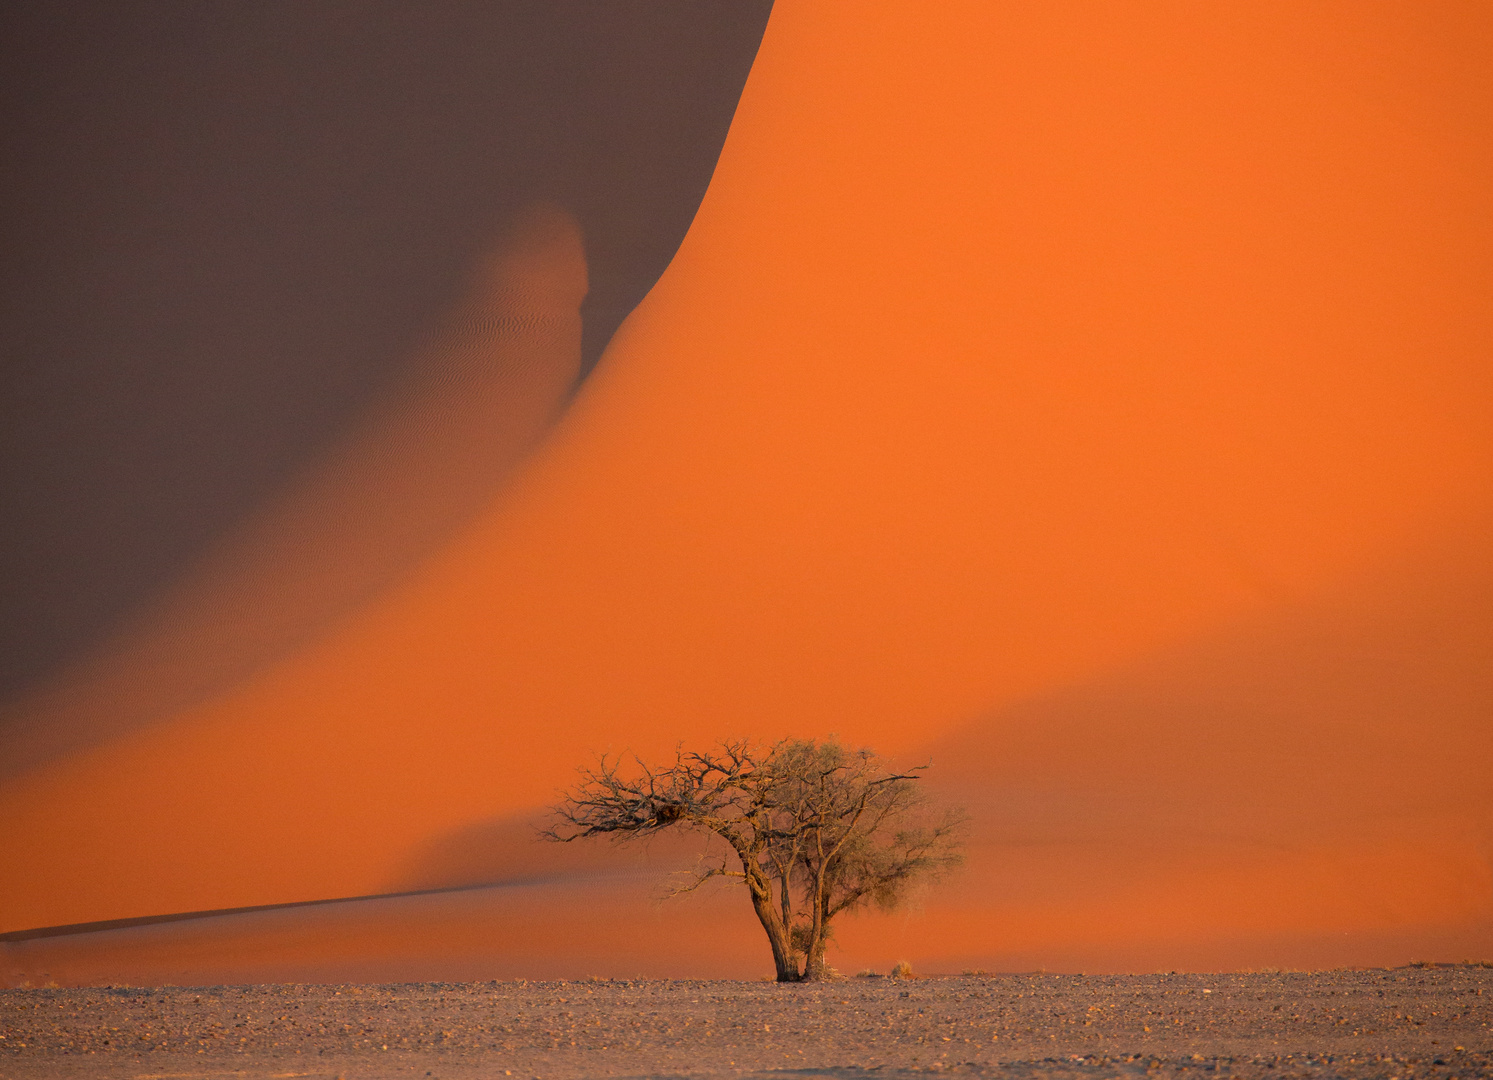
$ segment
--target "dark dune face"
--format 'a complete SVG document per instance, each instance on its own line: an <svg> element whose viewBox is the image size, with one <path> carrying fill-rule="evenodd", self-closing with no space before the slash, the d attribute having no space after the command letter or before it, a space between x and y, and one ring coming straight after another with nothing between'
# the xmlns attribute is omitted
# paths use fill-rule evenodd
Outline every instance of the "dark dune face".
<svg viewBox="0 0 1493 1080"><path fill-rule="evenodd" d="M247 8L174 4L8 9L0 36L6 170L0 225L5 240L0 318L3 533L0 537L0 699L11 701L9 728L42 723L17 697L88 681L75 670L108 639L181 620L183 606L217 603L211 591L186 601L183 574L247 584L246 565L273 573L274 545L326 552L329 542L293 503L349 472L340 512L377 502L408 439L374 432L413 424L467 429L418 461L441 503L369 523L362 568L300 600L199 681L247 664L407 561L493 486L596 362L615 329L664 270L704 194L770 6L592 5L319 3ZM581 277L575 338L553 355L451 368L452 320L538 203L567 217ZM490 413L447 414L471 396L494 403ZM441 395L453 372L477 390ZM273 576L258 583L262 595L284 591ZM136 713L166 701L145 692ZM276 534L276 515L299 523ZM342 520L339 542L357 530Z"/></svg>
<svg viewBox="0 0 1493 1080"><path fill-rule="evenodd" d="M177 575L103 647L68 668L65 678L14 699L0 717L9 723L4 775L190 703L314 634L328 620L367 600L489 501L511 467L560 414L580 373L587 268L579 225L558 206L542 204L523 210L472 269L467 293L416 352L416 359L319 457Z"/></svg>

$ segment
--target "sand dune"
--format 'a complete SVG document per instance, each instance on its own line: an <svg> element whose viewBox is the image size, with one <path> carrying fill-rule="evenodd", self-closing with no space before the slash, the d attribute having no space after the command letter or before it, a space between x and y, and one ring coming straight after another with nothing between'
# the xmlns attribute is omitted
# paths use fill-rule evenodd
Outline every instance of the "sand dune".
<svg viewBox="0 0 1493 1080"><path fill-rule="evenodd" d="M438 545L494 491L511 465L664 270L702 198L771 4L753 0L709 13L679 2L632 10L430 2L418 14L378 1L354 18L337 2L218 14L172 0L146 11L6 9L0 56L17 122L4 131L6 157L25 164L7 174L0 209L6 303L0 317L3 530L0 546L0 772L12 776L46 754L91 743L183 707L299 643ZM586 296L559 352L530 325L454 327L528 207L557 206L585 239Z"/></svg>
<svg viewBox="0 0 1493 1080"><path fill-rule="evenodd" d="M581 372L581 305L587 291L586 262L578 224L564 209L540 205L521 212L473 270L468 296L449 314L406 377L369 405L366 414L262 508L216 544L94 652L0 709L6 751L0 775L10 775L188 709L297 648L385 589L491 502L514 466L559 416Z"/></svg>
<svg viewBox="0 0 1493 1080"><path fill-rule="evenodd" d="M84 980L166 969L308 978L428 971L622 974L646 952L653 972L755 975L759 954L745 904L687 911L674 943L650 893L676 848L618 878L609 853L582 856L526 846L522 826L596 749L665 753L679 740L832 733L909 760L932 754L940 787L975 811L969 868L912 915L846 922L841 963L1101 969L1381 963L1487 955L1493 930L1488 771L1493 592L1486 569L1493 484L1489 285L1493 23L1479 6L1031 7L891 4L850 21L832 7L783 5L774 14L708 193L671 267L621 330L572 407L505 492L407 575L304 647L161 723L13 777L0 790L0 929L497 882L492 889L229 918L11 945L8 962Z"/></svg>
<svg viewBox="0 0 1493 1080"><path fill-rule="evenodd" d="M1122 969L1159 962L1197 968L1238 968L1290 963L1405 962L1396 956L1481 956L1493 948L1493 739L1485 720L1493 706L1493 686L1481 675L1493 666L1493 585L1479 544L1427 559L1416 572L1394 566L1332 600L1248 620L1091 681L1009 707L931 749L939 787L969 806L977 829L969 873L929 906L930 922L946 909L945 941L960 943L960 955L1000 967L1057 966Z"/></svg>
<svg viewBox="0 0 1493 1080"><path fill-rule="evenodd" d="M934 762L928 781L941 797L968 806L973 820L969 866L907 917L860 916L842 923L834 960L848 971L910 955L922 969L1223 969L1481 957L1493 948L1493 792L1488 775L1490 687L1493 581L1477 548L1428 554L1417 573L1393 566L1333 600L1247 621L1057 694L1018 704L905 756ZM459 828L420 847L387 884L404 889L490 888L217 918L5 944L11 980L213 982L395 978L577 977L583 974L754 976L766 955L745 898L731 890L699 900L663 900L671 870L690 865L699 840L670 836L644 848L543 844L535 836L543 815L535 811Z"/></svg>

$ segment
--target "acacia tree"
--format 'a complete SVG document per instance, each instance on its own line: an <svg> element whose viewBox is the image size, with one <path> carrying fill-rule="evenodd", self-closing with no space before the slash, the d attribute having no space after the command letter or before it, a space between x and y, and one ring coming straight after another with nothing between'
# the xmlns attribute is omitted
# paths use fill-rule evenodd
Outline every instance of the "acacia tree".
<svg viewBox="0 0 1493 1080"><path fill-rule="evenodd" d="M926 766L895 772L871 750L849 751L833 738L825 740L785 740L762 748L740 739L703 752L677 749L673 763L654 768L634 757L625 769L622 760L602 756L553 810L553 824L542 835L562 843L601 835L627 841L677 827L719 837L726 844L718 859L705 858L678 891L689 891L718 876L744 883L770 945L779 982L827 978L825 954L835 916L870 904L892 910L917 882L937 879L961 862L962 812L934 808L916 784Z"/></svg>

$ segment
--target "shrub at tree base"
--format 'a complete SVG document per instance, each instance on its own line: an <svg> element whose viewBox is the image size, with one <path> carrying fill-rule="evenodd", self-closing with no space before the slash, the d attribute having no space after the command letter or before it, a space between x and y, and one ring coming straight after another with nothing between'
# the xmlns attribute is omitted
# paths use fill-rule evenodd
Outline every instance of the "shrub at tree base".
<svg viewBox="0 0 1493 1080"><path fill-rule="evenodd" d="M934 808L916 784L925 766L894 772L871 750L849 751L833 738L825 740L785 740L761 749L744 740L723 742L717 749L689 753L680 747L672 763L655 769L634 757L626 770L620 760L602 756L553 810L554 824L543 835L562 843L601 835L627 840L669 828L689 829L724 840L726 850L706 861L678 891L690 891L714 877L738 879L745 887L772 949L777 981L817 980L831 976L824 958L834 917L872 904L887 911L899 906L915 883L938 879L962 862L961 838L964 816L959 810Z"/></svg>

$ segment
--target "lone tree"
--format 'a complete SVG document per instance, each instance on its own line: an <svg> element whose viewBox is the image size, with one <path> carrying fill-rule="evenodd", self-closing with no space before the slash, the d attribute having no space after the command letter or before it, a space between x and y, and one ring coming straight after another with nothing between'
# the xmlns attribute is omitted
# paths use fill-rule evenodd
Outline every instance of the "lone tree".
<svg viewBox="0 0 1493 1080"><path fill-rule="evenodd" d="M961 863L962 812L934 807L916 783L927 766L894 772L872 750L848 750L832 737L826 740L785 740L763 748L742 740L724 742L716 749L694 752L677 749L673 763L655 769L633 756L629 766L604 754L555 808L545 838L565 842L603 835L626 841L676 827L719 837L727 847L715 858L706 856L679 892L689 891L718 876L743 882L771 946L778 982L828 978L825 954L835 916L873 904L887 911L901 904L913 884L938 878Z"/></svg>

